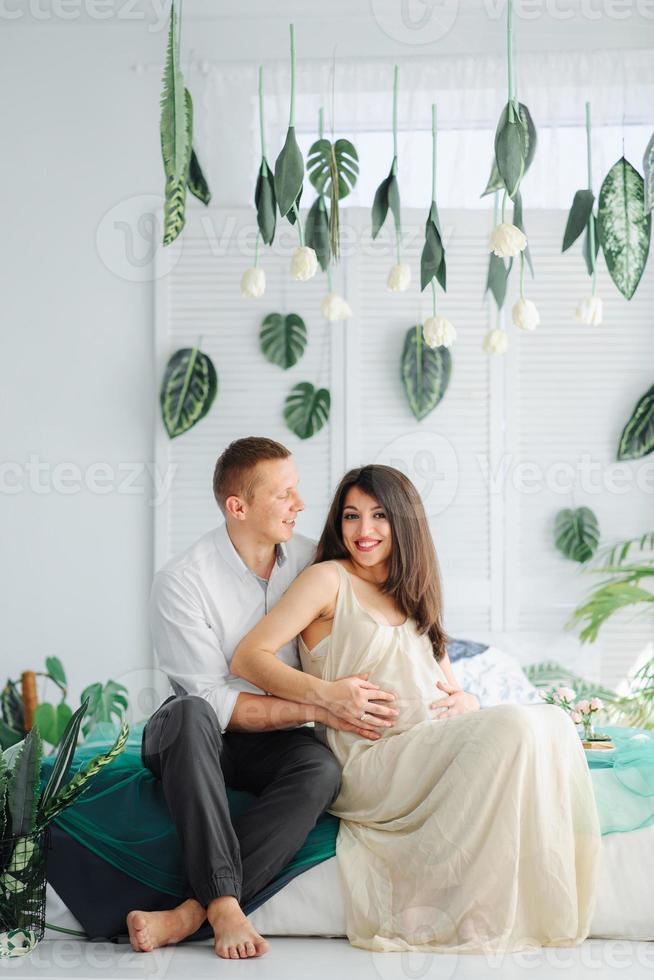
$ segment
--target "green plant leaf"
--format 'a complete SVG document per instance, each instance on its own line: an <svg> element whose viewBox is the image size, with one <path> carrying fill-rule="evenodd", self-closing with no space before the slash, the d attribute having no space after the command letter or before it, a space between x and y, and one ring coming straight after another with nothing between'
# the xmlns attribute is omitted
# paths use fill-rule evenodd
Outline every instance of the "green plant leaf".
<svg viewBox="0 0 654 980"><path fill-rule="evenodd" d="M208 206L211 200L211 192L194 149L191 147L191 152L188 171L187 186L190 192L202 203Z"/></svg>
<svg viewBox="0 0 654 980"><path fill-rule="evenodd" d="M285 370L296 364L303 355L307 342L307 331L304 321L297 314L291 313L284 316L279 313L270 313L263 320L260 331L260 344L263 354L269 361Z"/></svg>
<svg viewBox="0 0 654 980"><path fill-rule="evenodd" d="M619 443L617 457L618 461L643 458L654 450L654 385L640 397L622 433Z"/></svg>
<svg viewBox="0 0 654 980"><path fill-rule="evenodd" d="M593 271L593 264L591 260L590 237L590 226L592 225L594 229L595 259L595 264L598 256L600 246L599 239L599 235L597 227L597 221L594 215L591 213L584 237L583 248L583 253L586 264L588 275L592 277Z"/></svg>
<svg viewBox="0 0 654 980"><path fill-rule="evenodd" d="M275 193L280 214L286 217L296 201L301 190L304 176L304 164L301 152L296 139L294 126L289 126L285 143L275 163L274 181Z"/></svg>
<svg viewBox="0 0 654 980"><path fill-rule="evenodd" d="M443 244L436 202L432 202L425 226L425 242L421 256L421 291L432 281L435 277L445 292L446 289L446 271L445 250Z"/></svg>
<svg viewBox="0 0 654 980"><path fill-rule="evenodd" d="M49 674L53 681L62 687L67 688L67 680L64 668L58 657L47 657L45 662L47 674Z"/></svg>
<svg viewBox="0 0 654 980"><path fill-rule="evenodd" d="M21 732L21 739L25 733L24 728L24 709L21 691L15 682L8 680L5 685L0 696L0 700L2 705L2 717L5 723L11 728Z"/></svg>
<svg viewBox="0 0 654 980"><path fill-rule="evenodd" d="M286 215L286 217L290 224L293 225L296 223L296 212L299 213L300 202L302 195L303 191L303 187L301 187L296 199L294 206L290 209Z"/></svg>
<svg viewBox="0 0 654 980"><path fill-rule="evenodd" d="M163 422L170 439L174 438L189 430L207 414L216 397L218 389L218 380L216 371L210 358L196 347L179 349L170 359L166 367L160 393L160 401Z"/></svg>
<svg viewBox="0 0 654 980"><path fill-rule="evenodd" d="M7 749L21 741L24 737L24 732L20 731L20 732L8 726L4 720L0 720L0 750L4 752Z"/></svg>
<svg viewBox="0 0 654 980"><path fill-rule="evenodd" d="M564 234L562 248L563 253L574 243L588 225L594 202L594 195L592 191L587 189L581 189L575 193L573 201L568 217Z"/></svg>
<svg viewBox="0 0 654 980"><path fill-rule="evenodd" d="M654 207L654 133L648 144L643 157L644 189L644 209L646 213L650 213Z"/></svg>
<svg viewBox="0 0 654 980"><path fill-rule="evenodd" d="M449 349L444 347L430 348L423 341L421 324L407 330L401 361L401 377L410 407L416 419L420 420L427 416L441 401L447 389L451 377L452 361Z"/></svg>
<svg viewBox="0 0 654 980"><path fill-rule="evenodd" d="M189 155L187 118L188 102L185 96L184 81L179 65L179 59L176 3L172 2L171 7L166 59L162 84L160 129L161 147L165 174L167 179L174 178L185 181Z"/></svg>
<svg viewBox="0 0 654 980"><path fill-rule="evenodd" d="M396 159L394 158L389 175L380 184L375 194L372 209L372 238L375 240L385 222L389 207L394 218L396 228L400 228L400 203L399 186L395 175Z"/></svg>
<svg viewBox="0 0 654 980"><path fill-rule="evenodd" d="M330 394L328 390L323 388L316 389L311 383L301 382L293 387L286 399L284 407L284 418L289 429L302 439L310 438L324 426L328 420L330 411Z"/></svg>
<svg viewBox="0 0 654 980"><path fill-rule="evenodd" d="M81 706L71 716L62 737L54 763L48 781L41 794L38 808L37 819L39 823L43 823L43 815L52 799L57 795L65 783L72 764L78 740L80 728L89 704L88 700L84 700Z"/></svg>
<svg viewBox="0 0 654 980"><path fill-rule="evenodd" d="M481 197L501 189L506 189L511 197L515 196L522 178L529 168L533 160L537 143L537 134L530 112L526 105L514 102L512 112L509 114L509 103L504 107L496 130L495 141L495 153L490 178Z"/></svg>
<svg viewBox="0 0 654 980"><path fill-rule="evenodd" d="M490 290L496 303L498 311L502 308L506 297L508 278L508 271L503 259L491 252L490 254L488 271L485 292Z"/></svg>
<svg viewBox="0 0 654 980"><path fill-rule="evenodd" d="M587 624L580 634L581 643L590 642L595 642L600 628L616 612L641 603L654 604L654 596L652 592L630 582L614 581L605 584L597 588L586 602L581 604L575 611L568 625L573 626L586 619Z"/></svg>
<svg viewBox="0 0 654 980"><path fill-rule="evenodd" d="M33 728L27 735L13 765L9 780L7 805L12 836L24 836L33 832L35 827L42 756L42 744L38 728Z"/></svg>
<svg viewBox="0 0 654 980"><path fill-rule="evenodd" d="M593 511L587 507L580 507L575 509L564 509L558 512L555 519L554 531L556 547L565 557L578 562L588 561L594 554L599 543L599 527L597 519Z"/></svg>
<svg viewBox="0 0 654 980"><path fill-rule="evenodd" d="M257 221L262 239L266 245L271 245L274 240L276 225L276 202L274 178L266 159L262 158L255 190L255 205L257 212Z"/></svg>
<svg viewBox="0 0 654 980"><path fill-rule="evenodd" d="M56 707L49 703L44 702L38 705L34 713L34 724L38 727L43 740L54 746L58 745L69 722L72 712L70 706L64 702L60 702Z"/></svg>
<svg viewBox="0 0 654 980"><path fill-rule="evenodd" d="M331 253L329 220L324 199L321 194L311 207L307 215L305 226L305 244L314 249L319 263L323 271L326 271L329 265Z"/></svg>
<svg viewBox="0 0 654 980"><path fill-rule="evenodd" d="M181 177L174 175L167 176L165 188L163 242L164 246L170 245L179 235L183 229L185 221L186 193L192 149L193 110L191 97L187 88L184 92L186 108L187 138L187 158L185 168Z"/></svg>
<svg viewBox="0 0 654 980"><path fill-rule="evenodd" d="M323 138L313 143L309 151L307 162L307 171L312 184L320 194L331 195L333 186L337 186L339 200L348 195L355 186L359 171L358 154L352 143L345 139L339 139L333 144L327 139Z"/></svg>
<svg viewBox="0 0 654 980"><path fill-rule="evenodd" d="M650 243L651 214L644 212L644 180L623 156L611 169L604 180L600 191L598 211L598 227L600 241L609 272L620 292L629 300L635 292L645 267Z"/></svg>
<svg viewBox="0 0 654 980"><path fill-rule="evenodd" d="M81 728L86 738L92 729L99 723L111 723L115 719L117 723L121 724L128 705L127 696L127 688L123 685L112 680L110 680L104 684L96 682L86 687L81 695L81 703L88 701L87 719Z"/></svg>
<svg viewBox="0 0 654 980"><path fill-rule="evenodd" d="M497 168L496 160L493 158L491 169L491 173L485 189L480 196L482 197L500 190L504 190L505 188L504 182Z"/></svg>

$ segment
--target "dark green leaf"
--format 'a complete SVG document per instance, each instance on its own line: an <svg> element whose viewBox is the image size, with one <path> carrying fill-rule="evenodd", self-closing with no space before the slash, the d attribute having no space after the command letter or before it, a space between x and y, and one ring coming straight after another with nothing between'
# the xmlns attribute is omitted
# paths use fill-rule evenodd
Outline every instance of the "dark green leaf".
<svg viewBox="0 0 654 980"><path fill-rule="evenodd" d="M490 290L495 300L498 310L502 308L505 300L508 280L508 271L503 259L491 252L490 256L486 287L485 291Z"/></svg>
<svg viewBox="0 0 654 980"><path fill-rule="evenodd" d="M372 212L372 239L376 238L384 223L390 207L397 229L400 225L400 200L398 183L394 172L396 164L395 157L390 172L377 189L373 203Z"/></svg>
<svg viewBox="0 0 654 980"><path fill-rule="evenodd" d="M54 657L47 657L45 663L47 672L53 680L63 688L67 688L67 680L64 668L59 658L52 656Z"/></svg>
<svg viewBox="0 0 654 980"><path fill-rule="evenodd" d="M291 313L284 316L279 313L270 313L262 322L260 333L260 346L265 357L272 363L277 365L285 370L296 364L302 356L306 347L307 339L307 330L304 322L297 314Z"/></svg>
<svg viewBox="0 0 654 980"><path fill-rule="evenodd" d="M644 187L644 209L646 213L650 213L654 207L654 135L652 135L645 151L643 159Z"/></svg>
<svg viewBox="0 0 654 980"><path fill-rule="evenodd" d="M644 457L654 450L654 386L652 386L638 401L629 420L622 433L619 443L617 459L622 460L636 459Z"/></svg>
<svg viewBox="0 0 654 980"><path fill-rule="evenodd" d="M517 227L526 235L523 216L522 199L519 190L514 199L512 220L513 224ZM529 243L527 243L524 253L528 267L533 279L534 272ZM508 270L510 273L514 259L510 259Z"/></svg>
<svg viewBox="0 0 654 980"><path fill-rule="evenodd" d="M524 172L523 142L520 122L516 116L513 121L507 119L502 128L497 133L495 139L495 157L498 169L509 195L513 198L517 191Z"/></svg>
<svg viewBox="0 0 654 980"><path fill-rule="evenodd" d="M330 260L330 236L329 221L323 196L319 196L314 203L308 213L305 225L305 244L315 250L319 264L324 272L328 268Z"/></svg>
<svg viewBox="0 0 654 980"><path fill-rule="evenodd" d="M4 720L0 720L0 750L4 751L19 742L24 738L24 732L15 730L6 724Z"/></svg>
<svg viewBox="0 0 654 980"><path fill-rule="evenodd" d="M85 738L98 723L111 723L115 720L118 724L122 723L128 704L125 694L127 694L127 687L110 679L106 684L97 682L87 686L81 695L81 702L83 703L88 700L87 720L83 726L83 731Z"/></svg>
<svg viewBox="0 0 654 980"><path fill-rule="evenodd" d="M211 193L207 182L194 149L191 149L187 182L188 190L200 201L208 207L211 200Z"/></svg>
<svg viewBox="0 0 654 980"><path fill-rule="evenodd" d="M301 198L303 191L303 187L300 187L300 190L297 196L294 207L289 210L286 216L287 219L291 225L294 225L296 221L296 213L299 213L299 207Z"/></svg>
<svg viewBox="0 0 654 980"><path fill-rule="evenodd" d="M592 223L594 229L595 261L597 258L600 246L599 239L599 235L597 227L597 222L595 216L591 213L588 225L585 232L583 246L583 252L589 277L593 274L593 265L591 260L590 239L590 233L589 228Z"/></svg>
<svg viewBox="0 0 654 980"><path fill-rule="evenodd" d="M177 14L174 2L171 7L166 60L162 85L160 131L160 137L164 170L167 179L174 178L178 180L185 179L190 149L188 145L188 101L185 95L183 77L179 65Z"/></svg>
<svg viewBox="0 0 654 980"><path fill-rule="evenodd" d="M503 180L497 168L497 165L494 158L493 159L490 176L485 189L480 196L482 197L499 190L503 190L505 185Z"/></svg>
<svg viewBox="0 0 654 980"><path fill-rule="evenodd" d="M328 140L323 138L317 141L311 146L307 160L307 170L311 182L319 194L331 195L333 177L337 176L338 192L338 198L341 199L348 195L355 186L359 171L358 157L356 149L351 142L345 139L339 139L333 144Z"/></svg>
<svg viewBox="0 0 654 980"><path fill-rule="evenodd" d="M284 417L289 429L302 439L310 438L323 427L329 418L330 406L330 395L328 390L323 388L317 389L310 383L304 382L294 386L286 399L284 409Z"/></svg>
<svg viewBox="0 0 654 980"><path fill-rule="evenodd" d="M8 680L3 689L0 698L2 706L2 718L9 727L24 734L24 707L21 693L15 682Z"/></svg>
<svg viewBox="0 0 654 980"><path fill-rule="evenodd" d="M445 251L442 240L436 204L432 203L425 227L425 241L421 257L421 290L424 290L431 281L435 277L445 292L446 288L446 272Z"/></svg>
<svg viewBox="0 0 654 980"><path fill-rule="evenodd" d="M644 210L644 182L641 176L623 156L611 169L604 180L600 191L598 210L598 226L600 242L608 269L619 291L629 300L635 292L645 267L650 243L651 215Z"/></svg>
<svg viewBox="0 0 654 980"><path fill-rule="evenodd" d="M400 198L399 186L396 175L392 172L389 178L387 193L388 206L393 216L396 228L399 229L401 221Z"/></svg>
<svg viewBox="0 0 654 980"><path fill-rule="evenodd" d="M41 794L39 805L39 822L51 799L53 799L64 785L70 770L76 748L81 725L88 706L88 700L85 700L82 704L70 718L63 734L61 740L54 764L47 783Z"/></svg>
<svg viewBox="0 0 654 980"><path fill-rule="evenodd" d="M9 816L12 836L23 836L33 832L35 825L42 756L42 744L38 728L33 728L27 735L14 763L9 780L7 805Z"/></svg>
<svg viewBox="0 0 654 980"><path fill-rule="evenodd" d="M410 408L416 419L420 420L427 416L439 403L447 390L451 374L452 358L449 349L441 346L432 349L425 344L422 335L422 326L410 327L406 334L401 362L401 375Z"/></svg>
<svg viewBox="0 0 654 980"><path fill-rule="evenodd" d="M197 348L185 348L177 351L170 359L166 367L160 393L160 402L163 421L170 438L174 438L189 430L207 414L216 396L218 389L218 379L212 360Z"/></svg>
<svg viewBox="0 0 654 980"><path fill-rule="evenodd" d="M266 245L271 245L274 239L276 224L276 203L274 179L267 162L264 157L261 163L257 180L255 192L255 206L257 210L257 220L262 239Z"/></svg>
<svg viewBox="0 0 654 980"><path fill-rule="evenodd" d="M304 164L301 152L296 139L294 127L289 126L285 143L276 161L274 177L275 193L280 214L286 216L296 201L301 190L304 176Z"/></svg>
<svg viewBox="0 0 654 980"><path fill-rule="evenodd" d="M594 196L593 191L586 189L576 191L568 217L563 239L562 252L564 252L574 243L588 225L594 202Z"/></svg>
<svg viewBox="0 0 654 980"><path fill-rule="evenodd" d="M597 519L593 511L587 507L580 507L576 509L563 509L556 515L554 531L556 547L565 557L578 562L588 561L594 554L598 546L600 533Z"/></svg>

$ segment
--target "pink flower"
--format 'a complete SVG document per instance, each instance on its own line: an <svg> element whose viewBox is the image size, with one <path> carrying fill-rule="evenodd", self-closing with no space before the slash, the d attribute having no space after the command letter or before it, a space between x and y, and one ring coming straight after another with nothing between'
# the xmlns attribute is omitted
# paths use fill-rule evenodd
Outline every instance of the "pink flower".
<svg viewBox="0 0 654 980"><path fill-rule="evenodd" d="M554 696L558 695L559 701L569 705L574 701L576 695L574 690L569 687L562 686L557 689Z"/></svg>
<svg viewBox="0 0 654 980"><path fill-rule="evenodd" d="M590 700L590 707L592 711L597 711L603 707L603 701L596 697L595 697Z"/></svg>
<svg viewBox="0 0 654 980"><path fill-rule="evenodd" d="M575 724L579 724L582 720L582 716L580 712L575 709L570 714L571 719Z"/></svg>
<svg viewBox="0 0 654 980"><path fill-rule="evenodd" d="M586 699L581 699L583 700L578 701L576 705L577 710L583 714L588 714L592 711L590 701Z"/></svg>

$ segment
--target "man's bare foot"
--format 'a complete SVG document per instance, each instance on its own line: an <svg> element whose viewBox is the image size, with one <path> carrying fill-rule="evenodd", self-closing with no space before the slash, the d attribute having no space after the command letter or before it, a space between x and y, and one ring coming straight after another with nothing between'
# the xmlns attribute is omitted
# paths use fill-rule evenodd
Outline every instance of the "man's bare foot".
<svg viewBox="0 0 654 980"><path fill-rule="evenodd" d="M207 910L207 918L214 931L215 939L215 952L219 957L234 959L257 957L266 953L270 945L253 927L243 912L236 898L229 896L222 896L211 902Z"/></svg>
<svg viewBox="0 0 654 980"><path fill-rule="evenodd" d="M158 912L131 911L126 919L131 945L135 951L148 952L165 945L177 943L191 935L198 930L205 920L206 912L202 905L190 898L175 909Z"/></svg>

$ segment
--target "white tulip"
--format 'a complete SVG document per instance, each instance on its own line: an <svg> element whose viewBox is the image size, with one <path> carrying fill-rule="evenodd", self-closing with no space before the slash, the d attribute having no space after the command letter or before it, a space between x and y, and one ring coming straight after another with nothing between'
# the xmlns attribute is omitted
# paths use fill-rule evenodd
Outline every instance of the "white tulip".
<svg viewBox="0 0 654 980"><path fill-rule="evenodd" d="M291 272L294 279L301 281L305 281L311 278L315 275L318 266L316 254L313 248L306 246L299 246L294 249L291 264Z"/></svg>
<svg viewBox="0 0 654 980"><path fill-rule="evenodd" d="M583 299L576 308L575 315L576 320L581 323L591 325L598 325L602 323L603 314L602 303L602 299L598 296L592 295Z"/></svg>
<svg viewBox="0 0 654 980"><path fill-rule="evenodd" d="M425 342L429 347L434 348L441 346L449 348L456 339L456 331L453 325L443 316L437 315L425 319L423 326L423 335Z"/></svg>
<svg viewBox="0 0 654 980"><path fill-rule="evenodd" d="M521 329L528 331L533 331L540 323L540 317L537 308L533 302L524 298L519 298L512 308L512 319L514 324Z"/></svg>
<svg viewBox="0 0 654 980"><path fill-rule="evenodd" d="M349 305L345 299L336 293L328 293L323 299L321 303L321 311L326 319L330 322L335 322L347 319L352 316L352 311Z"/></svg>
<svg viewBox="0 0 654 980"><path fill-rule="evenodd" d="M266 278L264 270L258 267L251 267L245 270L241 279L240 288L242 296L250 298L259 298L264 294L266 285Z"/></svg>
<svg viewBox="0 0 654 980"><path fill-rule="evenodd" d="M402 292L407 289L411 281L411 270L409 265L402 263L398 263L391 268L387 280L388 289L395 292Z"/></svg>
<svg viewBox="0 0 654 980"><path fill-rule="evenodd" d="M508 223L501 223L493 229L491 234L489 251L502 258L510 257L514 257L526 248L527 243L527 239L525 235L520 229L513 225Z"/></svg>
<svg viewBox="0 0 654 980"><path fill-rule="evenodd" d="M488 332L483 342L483 350L487 353L497 353L501 354L505 353L508 347L508 336L506 332L503 328L497 327Z"/></svg>

